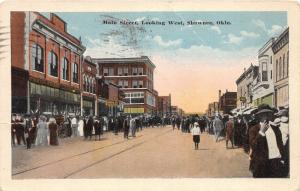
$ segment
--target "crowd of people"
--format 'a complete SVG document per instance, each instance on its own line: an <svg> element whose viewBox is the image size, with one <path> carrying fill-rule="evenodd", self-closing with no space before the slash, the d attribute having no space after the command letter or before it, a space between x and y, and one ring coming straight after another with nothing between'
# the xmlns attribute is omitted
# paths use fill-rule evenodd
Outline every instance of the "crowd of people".
<svg viewBox="0 0 300 191"><path fill-rule="evenodd" d="M25 144L29 150L33 145L38 146L52 145L55 146L59 145L59 138L63 138L82 137L86 140L92 140L93 136L95 141L97 140L101 140L101 135L106 131L111 131L117 136L119 132L123 132L125 140L130 138L128 137L136 137L136 132L140 131L144 128L165 126L170 123L170 119L166 117L161 118L157 116L151 116L135 115L137 116L125 115L116 117L96 116L61 116L31 115L12 114L11 129L11 134L12 146L16 146L16 140L18 145Z"/></svg>
<svg viewBox="0 0 300 191"><path fill-rule="evenodd" d="M99 140L104 131L111 131L116 135L121 132L123 132L124 139L129 139L129 137L136 137L136 132L140 131L144 128L155 127L163 127L167 125L171 125L173 130L177 129L182 131L182 133L192 133L195 149L199 149L200 135L205 132L214 136L215 141L219 142L221 137L226 139L226 147L228 150L230 142L232 148L242 148L249 156L250 161L249 168L255 178L278 177L289 177L289 115L288 108L281 108L279 110L263 104L249 114L236 114L218 115L211 117L194 115L190 116L172 116L168 117L148 116L139 115L135 116L126 115L115 117L101 117L91 116L81 117L71 116L67 117L59 116L23 116L15 114L12 115L12 127L11 132L13 147L16 139L19 146L22 142L29 150L33 145L37 146L42 145L59 145L59 138L76 137L80 136L87 140L91 140L94 135L94 140Z"/></svg>

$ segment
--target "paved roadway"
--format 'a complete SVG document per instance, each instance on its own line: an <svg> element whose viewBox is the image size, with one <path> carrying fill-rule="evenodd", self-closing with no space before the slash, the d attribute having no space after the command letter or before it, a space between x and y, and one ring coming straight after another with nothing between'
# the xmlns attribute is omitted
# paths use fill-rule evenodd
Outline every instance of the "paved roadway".
<svg viewBox="0 0 300 191"><path fill-rule="evenodd" d="M137 137L129 140L124 140L121 133L117 137L111 133L107 133L103 136L101 141L83 141L82 138L68 138L60 141L60 146L36 147L30 150L26 150L24 146L13 147L12 174L13 179L42 178L180 178L184 177L191 178L208 178L217 177L221 178L236 177L252 177L248 170L249 162L247 155L240 149L225 149L225 141L215 142L213 136L206 133L202 134L200 143L199 150L194 150L191 134L185 134L178 130L174 130L168 126L163 128L149 128L137 133Z"/></svg>

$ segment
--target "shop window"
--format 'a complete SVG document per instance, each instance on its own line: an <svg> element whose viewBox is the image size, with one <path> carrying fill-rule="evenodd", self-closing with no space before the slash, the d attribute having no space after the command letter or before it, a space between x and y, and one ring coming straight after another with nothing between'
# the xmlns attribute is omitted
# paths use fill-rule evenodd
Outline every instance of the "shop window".
<svg viewBox="0 0 300 191"><path fill-rule="evenodd" d="M279 81L282 77L282 60L280 56L279 61Z"/></svg>
<svg viewBox="0 0 300 191"><path fill-rule="evenodd" d="M67 59L68 58L63 58L62 63L62 79L67 80L69 80L69 63Z"/></svg>
<svg viewBox="0 0 300 191"><path fill-rule="evenodd" d="M33 44L31 50L31 61L33 70L39 71L40 72L44 72L44 52L42 47L36 44Z"/></svg>

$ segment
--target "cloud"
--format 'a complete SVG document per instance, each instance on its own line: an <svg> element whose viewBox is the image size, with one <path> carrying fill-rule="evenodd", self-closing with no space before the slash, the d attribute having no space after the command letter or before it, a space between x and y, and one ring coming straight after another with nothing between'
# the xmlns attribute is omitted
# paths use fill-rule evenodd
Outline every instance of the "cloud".
<svg viewBox="0 0 300 191"><path fill-rule="evenodd" d="M243 30L243 31L240 32L241 36L246 37L252 38L256 38L260 36L259 34L252 32L248 32Z"/></svg>
<svg viewBox="0 0 300 191"><path fill-rule="evenodd" d="M171 41L173 40L165 41L161 38L163 37L156 35L158 36L153 37L154 42L155 42L159 45L165 47L175 46L179 46L182 42L182 39L178 39Z"/></svg>
<svg viewBox="0 0 300 191"><path fill-rule="evenodd" d="M146 19L146 17L139 17L134 20L134 21L138 22L142 21Z"/></svg>
<svg viewBox="0 0 300 191"><path fill-rule="evenodd" d="M218 33L219 34L221 34L221 31L219 27L217 26L213 26L211 27L210 28L210 29Z"/></svg>
<svg viewBox="0 0 300 191"><path fill-rule="evenodd" d="M282 31L286 28L279 25L273 25L268 31L269 36L274 36L278 35L282 32L284 32Z"/></svg>
<svg viewBox="0 0 300 191"><path fill-rule="evenodd" d="M267 29L265 23L261 20L257 19L259 20L252 20L252 23L263 30L263 31L267 31Z"/></svg>
<svg viewBox="0 0 300 191"><path fill-rule="evenodd" d="M243 37L241 36L237 36L231 33L227 35L228 40L226 41L225 42L225 43L232 44L236 44L236 45L240 44L243 39Z"/></svg>
<svg viewBox="0 0 300 191"><path fill-rule="evenodd" d="M263 30L267 35L271 37L276 36L278 36L281 32L282 34L283 30L287 28L287 26L273 25L272 25L270 29L268 29L263 21L259 20L252 20L252 21L255 25Z"/></svg>

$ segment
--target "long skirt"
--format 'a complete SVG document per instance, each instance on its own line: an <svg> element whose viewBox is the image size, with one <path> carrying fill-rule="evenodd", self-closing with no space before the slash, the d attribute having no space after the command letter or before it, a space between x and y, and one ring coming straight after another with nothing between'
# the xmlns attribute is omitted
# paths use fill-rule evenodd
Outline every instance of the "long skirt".
<svg viewBox="0 0 300 191"><path fill-rule="evenodd" d="M193 140L195 143L199 143L200 141L200 135L193 135Z"/></svg>

